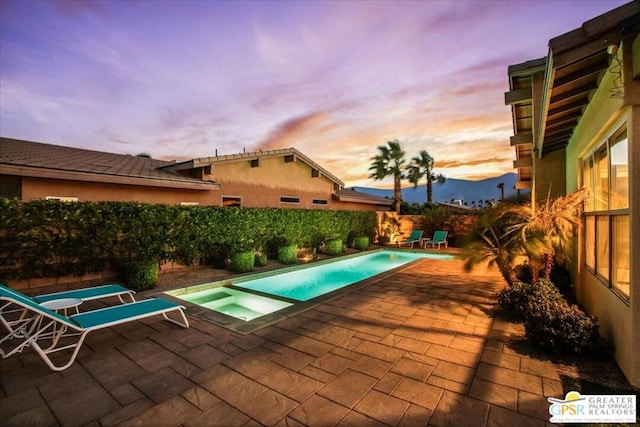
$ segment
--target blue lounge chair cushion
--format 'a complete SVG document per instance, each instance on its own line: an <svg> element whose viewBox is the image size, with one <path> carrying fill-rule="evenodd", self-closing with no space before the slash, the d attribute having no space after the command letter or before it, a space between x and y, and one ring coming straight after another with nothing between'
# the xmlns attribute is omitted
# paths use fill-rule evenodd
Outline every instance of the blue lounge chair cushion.
<svg viewBox="0 0 640 427"><path fill-rule="evenodd" d="M83 329L90 329L96 327L104 327L121 323L125 320L132 320L166 312L167 310L180 307L179 305L164 299L157 298L144 300L129 304L117 305L69 316L69 319L75 322Z"/></svg>
<svg viewBox="0 0 640 427"><path fill-rule="evenodd" d="M33 298L36 302L41 303L48 301L67 298L75 298L83 300L90 300L109 297L110 296L120 296L125 294L129 294L132 301L134 300L133 295L135 292L118 284L108 284L106 285L98 286L82 289L59 292L35 296Z"/></svg>

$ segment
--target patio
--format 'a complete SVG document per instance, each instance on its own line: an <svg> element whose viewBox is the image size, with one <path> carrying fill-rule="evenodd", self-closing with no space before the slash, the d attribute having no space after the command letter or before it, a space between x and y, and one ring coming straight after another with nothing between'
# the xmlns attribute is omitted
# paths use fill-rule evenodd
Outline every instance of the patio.
<svg viewBox="0 0 640 427"><path fill-rule="evenodd" d="M369 279L369 284L356 292L348 293L288 319L244 336L191 316L191 328L183 330L161 321L161 317L91 333L74 366L60 373L51 372L33 350L0 362L0 409L4 425L197 426L287 425L344 426L402 425L467 426L504 425L543 426L549 419L547 397L563 398L564 394L555 364L538 358L518 341L523 334L522 327L492 318L495 292L505 284L497 271L479 269L470 274L462 272L462 262L425 259L401 268L383 279Z"/></svg>

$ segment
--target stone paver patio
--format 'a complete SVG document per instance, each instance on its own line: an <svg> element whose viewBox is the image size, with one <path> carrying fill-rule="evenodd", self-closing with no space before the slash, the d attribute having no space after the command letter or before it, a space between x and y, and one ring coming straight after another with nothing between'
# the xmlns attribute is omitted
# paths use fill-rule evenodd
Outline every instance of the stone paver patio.
<svg viewBox="0 0 640 427"><path fill-rule="evenodd" d="M0 361L0 419L3 426L114 426L258 426L343 426L411 425L456 426L543 426L549 422L547 397L564 397L555 365L518 350L523 329L492 317L495 294L505 283L494 270L479 270L469 274L462 272L462 262L425 259L395 271L382 280L376 279L363 288L314 307L302 313L244 336L191 316L191 328L183 330L155 318L91 333L74 366L60 373L50 371L32 349L17 357Z"/></svg>

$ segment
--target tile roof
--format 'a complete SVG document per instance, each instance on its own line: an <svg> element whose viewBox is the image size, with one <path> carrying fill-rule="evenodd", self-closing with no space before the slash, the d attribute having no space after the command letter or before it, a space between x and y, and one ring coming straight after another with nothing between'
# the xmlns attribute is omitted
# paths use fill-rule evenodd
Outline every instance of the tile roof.
<svg viewBox="0 0 640 427"><path fill-rule="evenodd" d="M389 206L393 203L393 199L382 197L372 195L364 193L351 189L342 189L337 192L335 196L337 200L343 201L347 201L364 203L377 204Z"/></svg>
<svg viewBox="0 0 640 427"><path fill-rule="evenodd" d="M249 160L257 158L293 155L299 160L306 164L313 169L317 169L321 174L341 187L344 187L345 183L326 169L301 152L294 148L286 148L284 149L278 149L262 151L248 152L233 154L207 157L194 159L179 163L162 166L164 170L179 170L186 169L219 163L230 163Z"/></svg>
<svg viewBox="0 0 640 427"><path fill-rule="evenodd" d="M0 138L0 166L8 165L45 170L86 173L95 175L131 178L139 178L186 183L216 185L216 183L209 182L194 178L182 176L158 168L171 163L166 161L130 155L118 154L97 151L7 138Z"/></svg>

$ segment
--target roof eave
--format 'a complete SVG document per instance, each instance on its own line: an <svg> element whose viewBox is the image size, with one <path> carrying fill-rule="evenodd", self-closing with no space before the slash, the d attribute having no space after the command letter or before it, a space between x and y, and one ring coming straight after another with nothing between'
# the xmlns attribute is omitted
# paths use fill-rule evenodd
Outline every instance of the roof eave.
<svg viewBox="0 0 640 427"><path fill-rule="evenodd" d="M135 185L151 187L181 189L205 191L219 190L220 184L214 182L206 181L199 182L156 178L151 178L127 176L107 174L101 174L44 168L38 168L25 166L2 164L0 167L0 174L13 175L25 177L66 180L101 183L125 185Z"/></svg>

